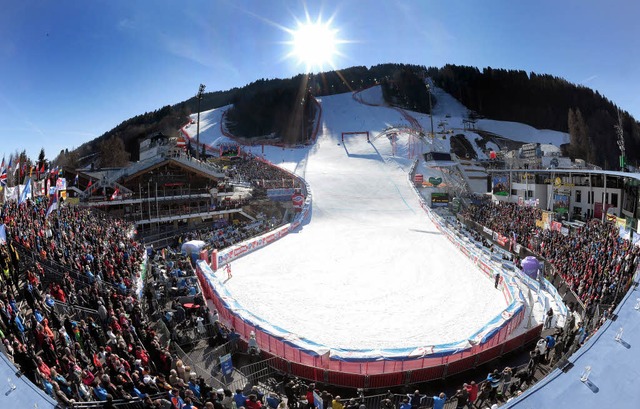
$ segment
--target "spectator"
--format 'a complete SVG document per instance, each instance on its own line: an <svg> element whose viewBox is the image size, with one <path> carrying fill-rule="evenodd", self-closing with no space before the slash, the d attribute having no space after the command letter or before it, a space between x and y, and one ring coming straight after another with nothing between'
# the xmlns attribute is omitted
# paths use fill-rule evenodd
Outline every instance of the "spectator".
<svg viewBox="0 0 640 409"><path fill-rule="evenodd" d="M433 403L433 409L444 409L444 406L447 398L445 393L441 392L438 396L433 396L434 405Z"/></svg>
<svg viewBox="0 0 640 409"><path fill-rule="evenodd" d="M409 398L403 398L403 400L401 404L399 409L412 409L412 406L409 400Z"/></svg>
<svg viewBox="0 0 640 409"><path fill-rule="evenodd" d="M341 397L338 395L332 400L331 409L344 409L344 405L340 402Z"/></svg>
<svg viewBox="0 0 640 409"><path fill-rule="evenodd" d="M478 385L474 382L476 381L472 381L468 384L465 383L463 386L467 391L469 396L469 400L472 405L477 400L478 394Z"/></svg>
<svg viewBox="0 0 640 409"><path fill-rule="evenodd" d="M413 395L407 395L410 400L410 403L413 408L418 408L422 406L422 403L425 397L425 395L421 395L419 391L420 390L415 390Z"/></svg>

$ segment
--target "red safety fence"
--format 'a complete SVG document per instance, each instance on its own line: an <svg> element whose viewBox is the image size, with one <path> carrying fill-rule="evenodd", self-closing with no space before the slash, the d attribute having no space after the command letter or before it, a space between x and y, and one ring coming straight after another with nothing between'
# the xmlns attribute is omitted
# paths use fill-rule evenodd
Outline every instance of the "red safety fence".
<svg viewBox="0 0 640 409"><path fill-rule="evenodd" d="M350 362L329 359L326 355L311 355L292 345L267 333L244 321L229 310L223 302L210 287L199 269L197 273L206 298L212 300L223 320L233 326L237 332L247 339L253 331L265 356L278 358L272 365L278 370L289 373L305 379L347 387L360 388L388 387L439 379L469 370L515 350L540 337L542 324L514 338L505 340L509 333L520 324L524 317L524 309L507 325L502 328L486 343L457 353L445 356L398 360L358 361Z"/></svg>

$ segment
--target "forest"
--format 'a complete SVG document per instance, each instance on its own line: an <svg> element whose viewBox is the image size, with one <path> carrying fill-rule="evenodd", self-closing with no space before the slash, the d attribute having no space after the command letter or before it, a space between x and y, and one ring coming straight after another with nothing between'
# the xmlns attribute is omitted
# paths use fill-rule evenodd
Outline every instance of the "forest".
<svg viewBox="0 0 640 409"><path fill-rule="evenodd" d="M275 143L295 145L308 142L317 108L312 100L312 96L323 96L355 91L380 84L386 102L390 105L425 113L429 113L429 94L424 81L428 76L435 85L452 95L470 109L470 116L525 123L539 129L551 129L570 133L571 144L562 147L565 153L573 158L581 158L607 169L619 169L615 125L622 124L628 163L637 164L640 153L640 124L626 112L619 112L616 105L598 92L551 75L515 70L449 65L440 68L401 64L381 64L370 67L356 66L344 69L313 74L302 74L286 79L260 79L241 88L205 93L200 103L201 112L231 104L226 116L226 126L235 135L249 140L270 139ZM109 160L98 160L98 166L114 166L113 161L137 160L139 140L157 131L174 137L191 114L198 111L198 99L194 96L188 100L128 119L98 138L83 145L73 152L61 152L58 160L80 164L99 156L101 147L124 149L122 155L111 155ZM121 140L122 144L116 143L112 138ZM433 97L431 104L438 104Z"/></svg>

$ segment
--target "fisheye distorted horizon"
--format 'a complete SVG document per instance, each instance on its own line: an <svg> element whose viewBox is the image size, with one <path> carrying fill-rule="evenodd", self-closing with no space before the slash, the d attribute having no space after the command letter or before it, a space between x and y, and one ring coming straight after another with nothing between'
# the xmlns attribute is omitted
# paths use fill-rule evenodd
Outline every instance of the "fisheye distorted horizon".
<svg viewBox="0 0 640 409"><path fill-rule="evenodd" d="M631 91L639 75L640 57L635 51L640 45L640 29L633 19L640 11L640 5L630 2L613 7L596 1L559 3L544 0L533 4L515 4L505 1L483 4L454 1L343 1L293 2L277 0L271 2L253 1L174 2L145 0L136 2L116 1L76 5L68 3L6 4L0 17L0 134L4 156L25 149L30 157L36 157L43 146L50 160L63 148L72 149L99 136L129 118L186 100L196 94L199 83L207 84L207 91L225 90L265 78L288 78L304 72L317 72L359 65L369 66L384 63L403 63L433 66L453 64L522 70L559 76L571 82L593 88L640 119L640 94Z"/></svg>

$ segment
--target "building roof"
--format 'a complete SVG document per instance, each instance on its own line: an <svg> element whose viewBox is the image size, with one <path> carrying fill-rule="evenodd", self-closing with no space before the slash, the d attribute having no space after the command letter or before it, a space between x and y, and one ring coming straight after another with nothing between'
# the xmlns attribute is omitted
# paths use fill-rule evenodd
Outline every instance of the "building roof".
<svg viewBox="0 0 640 409"><path fill-rule="evenodd" d="M575 353L569 358L570 368L566 372L556 369L518 398L506 404L504 408L636 408L640 407L636 381L640 378L640 322L640 311L635 308L640 302L640 291L637 287L640 272L636 271L634 283L614 313L615 320L607 320L599 330ZM579 380L586 366L592 367L587 383ZM624 331L620 342L614 339L621 327Z"/></svg>

